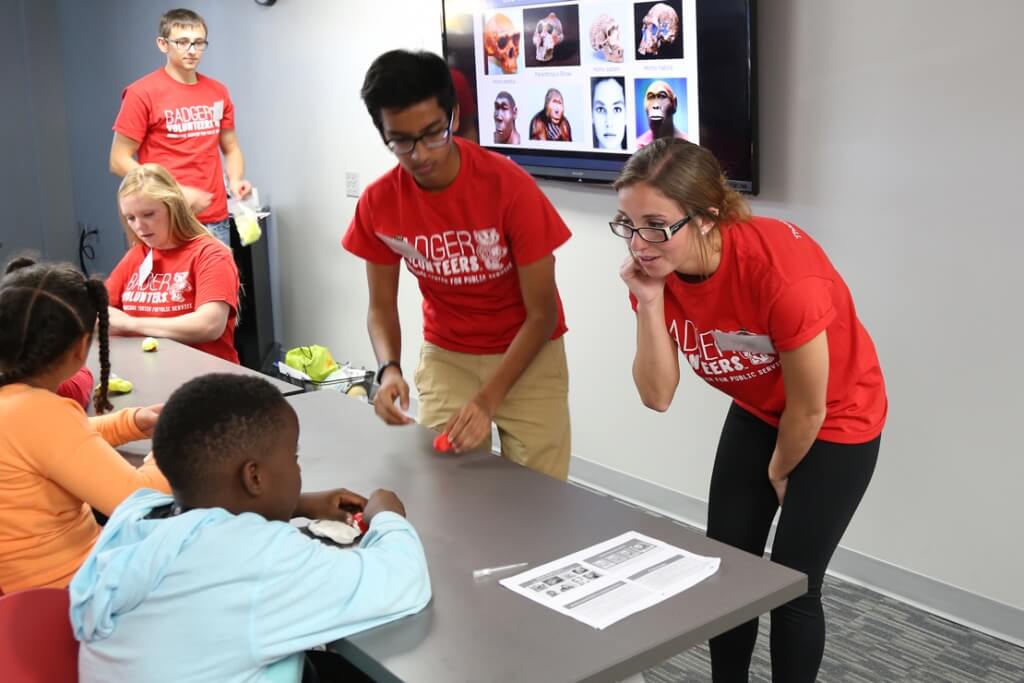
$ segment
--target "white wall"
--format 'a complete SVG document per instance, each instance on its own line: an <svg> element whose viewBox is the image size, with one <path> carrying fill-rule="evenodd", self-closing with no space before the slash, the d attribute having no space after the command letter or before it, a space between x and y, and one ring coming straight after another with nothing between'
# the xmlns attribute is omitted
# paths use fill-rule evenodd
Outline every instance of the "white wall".
<svg viewBox="0 0 1024 683"><path fill-rule="evenodd" d="M1024 479L1024 462L1015 423L1024 408L1018 389L1024 379L1013 343L1024 333L1016 299L1024 289L1020 259L1024 242L1014 203L1021 191L1024 138L1018 124L1024 103L1017 38L1024 7L1018 0L992 0L976 7L951 2L864 0L858 3L782 0L760 3L760 82L763 191L754 210L796 221L825 246L855 295L861 317L877 342L892 404L876 477L843 543L846 548L1024 610L1024 553L1019 542L1024 515L1017 490ZM250 176L273 203L279 240L285 344L326 343L340 358L373 364L365 331L366 293L363 266L337 245L356 203L344 197L344 172L357 171L364 183L393 164L357 97L363 73L375 54L393 47L440 49L439 3L413 0L366 3L308 0L259 9L249 0L206 0L192 4L211 22L211 47L203 66L232 89ZM632 318L615 272L624 250L603 224L616 205L610 190L542 183L575 234L558 255L558 280L567 311L575 456L704 500L726 400L686 375L672 410L662 416L641 408L628 374L633 344ZM121 0L76 12L63 37L73 56L78 33L122 35L124 54L144 54L131 36L150 46L162 3ZM419 295L412 280L405 278L400 301L406 336L404 366L413 368L420 337ZM103 141L103 158L76 158L74 163L105 173L110 120L117 104L78 101L70 109L105 107L95 131L75 131ZM105 54L88 69L106 97L127 82L125 62ZM76 174L76 197L89 191Z"/></svg>

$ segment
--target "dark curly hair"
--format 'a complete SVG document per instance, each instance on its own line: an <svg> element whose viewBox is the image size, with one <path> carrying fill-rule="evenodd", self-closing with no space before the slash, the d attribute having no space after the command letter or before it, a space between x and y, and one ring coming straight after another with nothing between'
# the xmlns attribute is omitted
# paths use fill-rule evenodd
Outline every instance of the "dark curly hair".
<svg viewBox="0 0 1024 683"><path fill-rule="evenodd" d="M153 453L158 466L175 491L191 495L201 492L208 479L208 474L216 465L242 453L258 458L267 451L267 445L284 426L289 406L281 393L268 382L260 377L225 373L213 373L194 378L175 390L163 407L153 435Z"/></svg>
<svg viewBox="0 0 1024 683"><path fill-rule="evenodd" d="M108 295L103 280L88 278L69 264L44 264L27 257L19 257L10 262L0 283L0 387L36 376L60 359L83 334L90 334L97 325L101 370L99 387L93 399L97 415L112 409L107 393L110 370L109 355Z"/></svg>

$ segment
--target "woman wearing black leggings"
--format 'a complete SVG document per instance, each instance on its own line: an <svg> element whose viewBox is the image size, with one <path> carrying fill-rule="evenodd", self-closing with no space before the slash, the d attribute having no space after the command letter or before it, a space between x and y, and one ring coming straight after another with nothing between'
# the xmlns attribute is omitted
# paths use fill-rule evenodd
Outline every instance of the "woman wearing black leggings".
<svg viewBox="0 0 1024 683"><path fill-rule="evenodd" d="M772 611L771 649L774 681L814 681L822 656L825 639L825 622L820 599L824 572L871 478L878 452L880 436L869 442L853 445L816 441L790 475L770 559L808 575L808 593ZM708 516L708 536L757 555L762 555L779 500L765 474L777 439L778 430L733 403L729 411L720 440L711 481ZM757 634L757 618L711 640L714 681L745 681Z"/></svg>
<svg viewBox="0 0 1024 683"><path fill-rule="evenodd" d="M782 507L772 551L772 560L808 574L808 593L772 611L771 647L773 679L781 683L814 682L826 641L820 591L824 572L869 483L876 461L887 410L884 382L873 343L858 319L848 288L819 245L798 227L781 220L751 216L743 199L727 185L716 160L707 150L681 139L658 139L631 157L616 182L620 210L610 226L614 234L629 240L629 254L620 271L637 317L637 349L633 364L634 380L645 406L666 411L679 384L680 356L703 380L734 398L722 431L709 492L708 536L750 552L762 555L774 515ZM756 619L710 641L714 682L746 681L757 630Z"/></svg>

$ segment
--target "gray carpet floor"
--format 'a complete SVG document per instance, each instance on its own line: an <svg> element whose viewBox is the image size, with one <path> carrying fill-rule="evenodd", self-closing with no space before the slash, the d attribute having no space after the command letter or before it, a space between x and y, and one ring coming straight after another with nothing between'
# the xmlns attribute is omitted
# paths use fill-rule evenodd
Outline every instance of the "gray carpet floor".
<svg viewBox="0 0 1024 683"><path fill-rule="evenodd" d="M1024 683L1024 649L941 618L859 586L826 576L823 601L827 624L826 648L818 679L820 683ZM687 651L644 673L647 683L711 681L707 644ZM770 683L771 676L768 636L769 616L760 619L760 631L752 662L750 677L751 683Z"/></svg>

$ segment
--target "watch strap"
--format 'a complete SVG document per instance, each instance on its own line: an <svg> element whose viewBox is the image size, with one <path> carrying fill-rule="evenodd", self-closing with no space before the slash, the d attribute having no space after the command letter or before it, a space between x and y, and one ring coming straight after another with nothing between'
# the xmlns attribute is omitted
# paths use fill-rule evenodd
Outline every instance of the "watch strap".
<svg viewBox="0 0 1024 683"><path fill-rule="evenodd" d="M380 385L383 374L388 367L396 367L401 375L401 368L399 360L388 360L381 363L378 369L375 380L378 385Z"/></svg>

